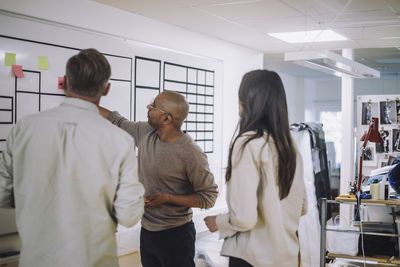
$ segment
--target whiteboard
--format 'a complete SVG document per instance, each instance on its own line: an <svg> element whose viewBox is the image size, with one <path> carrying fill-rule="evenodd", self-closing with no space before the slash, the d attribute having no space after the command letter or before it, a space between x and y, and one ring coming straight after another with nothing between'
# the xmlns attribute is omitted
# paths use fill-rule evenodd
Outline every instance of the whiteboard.
<svg viewBox="0 0 400 267"><path fill-rule="evenodd" d="M111 88L108 95L102 98L100 104L112 110L116 110L131 121L147 121L147 106L161 91L170 90L180 93L186 97L190 106L190 113L182 128L188 133L207 154L211 169L220 188L223 188L222 167L222 82L223 62L214 59L176 52L137 42L68 27L64 25L48 24L44 22L27 20L0 14L1 29L0 37L0 151L4 150L7 136L12 126L22 117L57 106L62 102L65 95L63 90L58 89L58 77L64 76L66 61L81 49L93 47L102 52L110 63L112 69ZM0 235L16 231L13 211L0 209ZM5 53L16 53L16 65L21 65L25 76L24 78L16 78L9 66L5 66ZM48 58L48 69L39 68L38 61L39 55ZM118 236L119 244L129 244L123 240L129 230L125 229ZM122 248L124 252L129 253L136 249L136 245Z"/></svg>

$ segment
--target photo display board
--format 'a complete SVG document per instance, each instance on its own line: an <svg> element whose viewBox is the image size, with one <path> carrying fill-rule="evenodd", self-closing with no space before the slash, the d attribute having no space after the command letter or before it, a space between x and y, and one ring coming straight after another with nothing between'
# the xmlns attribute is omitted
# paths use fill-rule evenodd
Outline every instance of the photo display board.
<svg viewBox="0 0 400 267"><path fill-rule="evenodd" d="M383 143L375 143L369 142L366 147L365 154L363 160L363 168L368 174L370 170L383 167L391 163L396 156L400 155L400 94L398 95L362 95L357 97L357 132L358 148L362 146L363 141L359 141L363 135L363 134L367 132L372 118L378 118L378 129L382 137Z"/></svg>

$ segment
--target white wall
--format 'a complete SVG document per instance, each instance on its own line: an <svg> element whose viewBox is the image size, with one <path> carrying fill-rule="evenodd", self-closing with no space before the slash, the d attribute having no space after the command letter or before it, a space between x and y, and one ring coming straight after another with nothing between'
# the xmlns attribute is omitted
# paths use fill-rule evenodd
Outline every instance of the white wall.
<svg viewBox="0 0 400 267"><path fill-rule="evenodd" d="M316 84L315 80L311 79L305 79L304 86L304 110L305 114L304 115L304 120L305 122L309 122L316 121L316 109L314 103L315 98L316 100L316 92L317 92L316 88Z"/></svg>
<svg viewBox="0 0 400 267"><path fill-rule="evenodd" d="M310 121L314 121L314 107L313 102L316 96L315 83L313 80L306 79L304 78L286 74L281 72L278 72L282 80L285 90L288 108L289 124L296 123L300 123Z"/></svg>
<svg viewBox="0 0 400 267"><path fill-rule="evenodd" d="M299 123L304 122L305 116L305 79L300 77L293 76L282 73L279 73L283 83L285 90L288 108L289 120L289 124L295 123Z"/></svg>
<svg viewBox="0 0 400 267"><path fill-rule="evenodd" d="M380 79L355 79L354 84L355 94L354 92L355 100L358 95L385 94L395 94L400 92L400 78L396 75L382 75ZM316 101L339 101L340 104L341 94L341 82L339 78L334 78L330 79L323 79L315 80L317 90Z"/></svg>
<svg viewBox="0 0 400 267"><path fill-rule="evenodd" d="M400 90L400 77L397 75L382 75L380 79L361 79L355 80L355 97L359 95L373 95L378 94L380 95L399 94Z"/></svg>

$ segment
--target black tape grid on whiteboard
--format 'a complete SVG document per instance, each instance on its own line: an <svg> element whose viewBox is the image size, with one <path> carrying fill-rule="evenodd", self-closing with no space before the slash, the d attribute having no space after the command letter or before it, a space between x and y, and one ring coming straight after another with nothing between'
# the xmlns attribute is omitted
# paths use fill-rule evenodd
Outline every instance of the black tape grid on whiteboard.
<svg viewBox="0 0 400 267"><path fill-rule="evenodd" d="M191 106L194 111L189 110L189 114L195 115L196 119L194 120L190 120L186 119L184 123L186 132L193 135L196 143L202 148L205 153L213 153L214 143L214 92L215 72L212 70L177 64L169 62L164 62L163 69L163 84L164 90L171 90L183 94L186 98L190 95L195 97L196 101L189 101L189 106ZM171 75L165 71L170 66L171 66L178 70L180 68L186 72L186 78L182 80L175 79L168 77L173 75ZM185 91L179 90L172 88L167 88L166 83L170 84L185 85ZM213 89L211 94L197 92L199 87ZM196 82L189 81L189 70L196 72ZM204 83L199 83L199 72L204 72ZM212 82L207 84L206 73L212 74ZM205 136L206 133L211 133L211 138L200 138L199 135ZM189 92L188 87L193 86L196 88L196 92ZM212 98L212 103L206 103L206 97ZM189 123L195 126L195 129L188 129L188 125ZM204 120L199 120L197 119L199 115L203 116ZM203 111L198 111L200 105ZM198 99L203 96L203 101ZM207 106L211 111L206 111ZM211 117L211 119L205 119L207 117ZM211 147L207 146L208 143Z"/></svg>
<svg viewBox="0 0 400 267"><path fill-rule="evenodd" d="M16 97L17 93L38 94L39 96L39 112L41 109L41 95L59 96L63 96L66 94L45 93L41 91L41 73L38 71L29 70L23 69L24 72L39 73L39 92L21 91L17 90L17 77L14 79L16 80L15 85L15 110L13 110L15 118L15 122L17 122L17 117L16 113L17 107L17 99ZM79 51L83 49L67 46L51 43L33 40L15 37L3 35L0 35L0 38L12 39L18 41L38 44L55 47L73 50ZM131 85L129 86L130 90L130 100L129 104L130 106L130 110L132 110L132 58L130 57L117 55L113 54L103 53L103 55L112 57L121 58L125 59L130 60L130 80L122 79L117 79L111 78L110 81L114 81L127 82ZM132 115L130 113L130 119L132 119Z"/></svg>

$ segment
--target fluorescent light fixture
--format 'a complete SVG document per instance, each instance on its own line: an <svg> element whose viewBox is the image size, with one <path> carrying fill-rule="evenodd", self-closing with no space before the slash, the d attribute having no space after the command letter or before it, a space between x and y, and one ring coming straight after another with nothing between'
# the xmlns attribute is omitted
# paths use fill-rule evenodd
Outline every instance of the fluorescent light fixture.
<svg viewBox="0 0 400 267"><path fill-rule="evenodd" d="M297 64L320 71L340 77L347 76L355 78L380 78L380 72L357 62L330 51L326 50L318 50L316 51L308 51L292 52L288 52L284 54L285 61L291 61Z"/></svg>
<svg viewBox="0 0 400 267"><path fill-rule="evenodd" d="M279 33L267 33L270 35L276 38L289 43L306 43L319 42L334 41L338 41L347 40L347 38L331 30L314 30L310 31L287 32Z"/></svg>

